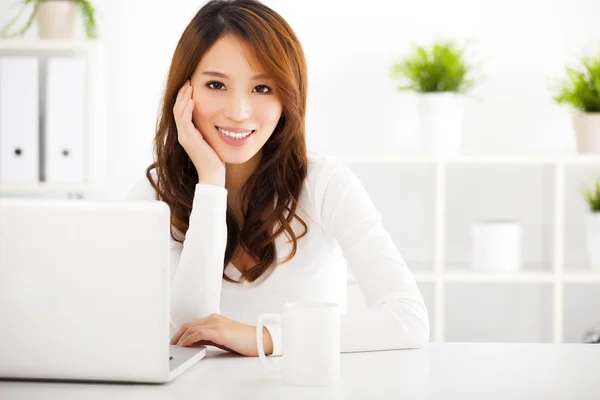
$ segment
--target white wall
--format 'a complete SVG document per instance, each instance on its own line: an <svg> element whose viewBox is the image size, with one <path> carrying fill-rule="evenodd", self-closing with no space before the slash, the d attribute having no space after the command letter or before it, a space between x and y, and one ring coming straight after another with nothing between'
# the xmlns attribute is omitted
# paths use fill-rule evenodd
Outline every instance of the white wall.
<svg viewBox="0 0 600 400"><path fill-rule="evenodd" d="M591 48L600 38L600 0L427 0L408 2L385 0L356 1L352 0L304 1L266 0L267 4L284 16L296 31L304 47L309 67L308 140L310 148L329 153L378 152L413 152L417 147L415 98L413 94L396 92L389 76L392 61L409 50L411 42L425 43L436 37L448 37L473 41L471 58L480 63L485 82L474 91L467 110L464 143L467 152L567 153L575 151L568 111L552 103L552 85L563 76L565 62L574 60L584 47ZM101 35L106 47L107 134L108 180L104 197L120 199L143 174L144 169L151 161L152 142L162 89L173 51L182 31L203 1L182 0L165 2L137 0L96 0ZM412 206L397 213L403 223L391 222L389 228L409 261L424 261L429 268L432 255L432 171L425 168L416 174L404 167L399 175L389 174L393 191L379 197L385 210L398 210L397 204ZM528 230L529 244L526 257L532 262L552 262L547 257L551 243L546 198L553 194L544 171L538 170L522 175L512 170L503 175L493 174L487 188L511 179L513 188L526 188L532 195L519 204L507 205L505 196L487 200L490 212L524 217L538 231ZM583 213L583 204L577 195L569 194L567 216L568 256L579 262L583 250L580 218ZM449 227L456 227L458 233L449 252L451 258L460 258L466 247L466 221L479 211L457 209L449 218ZM465 178L486 180L489 175L476 176L476 172L449 175L449 187L461 187ZM0 26L10 18L12 0L0 0ZM567 188L580 185L576 172L569 172ZM477 188L463 194L471 202L476 201ZM448 197L452 204L463 204L455 195ZM587 180L600 172L585 170ZM26 36L35 37L35 26Z"/></svg>
<svg viewBox="0 0 600 400"><path fill-rule="evenodd" d="M553 80L561 77L565 63L600 36L596 15L600 15L600 2L593 0L509 0L501 1L459 0L426 0L418 2L336 0L305 2L266 0L267 4L284 16L296 31L304 47L309 67L308 141L311 148L328 152L386 151L403 152L416 150L415 96L408 93L398 94L389 76L391 61L408 51L411 41L423 43L435 37L450 37L474 41L472 58L479 62L487 81L475 91L467 113L465 144L467 151L505 152L569 152L575 149L568 113L551 102ZM164 2L96 0L101 35L105 40L108 101L108 131L109 182L107 195L119 198L142 172L143 167L150 162L151 143L161 92L173 50L184 27L203 2L187 0ZM0 24L4 25L13 13L10 7L12 0L0 0ZM34 38L35 26L27 35Z"/></svg>

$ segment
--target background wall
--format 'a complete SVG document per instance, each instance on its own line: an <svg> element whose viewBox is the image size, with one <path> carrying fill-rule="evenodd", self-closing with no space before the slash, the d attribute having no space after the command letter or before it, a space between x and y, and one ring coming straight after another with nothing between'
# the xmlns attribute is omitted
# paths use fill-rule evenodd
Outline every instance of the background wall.
<svg viewBox="0 0 600 400"><path fill-rule="evenodd" d="M411 42L424 43L436 37L450 37L473 42L471 59L479 63L484 81L471 97L465 129L465 146L468 151L503 152L570 152L574 150L574 142L567 110L559 108L551 102L551 89L557 78L561 78L565 64L600 39L597 17L600 13L600 2L593 0L510 0L501 1L459 0L424 0L419 2L335 0L307 2L265 0L267 4L284 16L296 31L304 47L309 67L308 141L312 149L333 153L368 151L410 152L416 149L416 116L414 95L407 93L399 94L388 76L392 61L409 50ZM174 47L185 26L204 2L196 0L179 0L164 2L96 0L100 30L106 46L106 81L109 100L108 134L109 180L107 195L119 198L142 173L142 169L151 159L151 142L162 89ZM4 25L14 13L13 0L0 0L0 25ZM36 37L35 25L26 36Z"/></svg>
<svg viewBox="0 0 600 400"><path fill-rule="evenodd" d="M418 2L334 0L319 2L295 2L280 0L266 0L267 4L284 16L296 31L304 47L309 67L308 141L312 149L330 152L382 151L408 152L416 150L416 125L415 100L412 94L396 92L389 76L392 61L410 49L411 42L424 43L436 37L450 37L473 42L471 59L478 63L485 80L473 94L469 106L465 130L465 146L468 151L502 152L571 152L575 148L568 113L551 102L551 89L557 78L561 78L565 64L600 37L596 16L600 14L600 2L593 0L509 0L501 1L459 0L426 0ZM164 2L96 0L101 33L106 45L106 81L109 99L108 143L110 194L119 197L141 172L151 158L151 141L162 89L174 47L182 31L203 2L196 0L180 0ZM13 0L0 0L0 25L4 25L14 13ZM35 38L35 25L26 35Z"/></svg>
<svg viewBox="0 0 600 400"><path fill-rule="evenodd" d="M574 153L575 147L569 111L556 106L552 101L553 87L563 75L565 64L574 60L585 49L597 49L600 38L600 2L596 0L424 0L417 2L378 0L363 1L347 0L307 1L264 0L290 22L301 41L308 61L309 77L307 140L311 149L331 154L366 153L412 153L417 149L416 99L412 93L398 93L389 75L392 61L409 51L412 42L427 43L435 38L453 38L472 42L469 58L480 65L480 75L485 78L469 99L464 131L465 152L504 153ZM108 181L100 197L120 200L135 182L143 177L144 169L152 161L152 140L163 87L172 54L181 33L203 2L196 0L153 2L141 0L96 0L100 35L104 40L107 105L107 137ZM466 230L471 219L479 217L520 217L525 222L526 262L542 268L551 266L551 209L552 181L543 167L520 169L455 169L448 174L449 202L448 228L449 246L448 257L458 263L463 262L468 240ZM412 268L430 268L432 257L433 169L426 167L412 168L408 166L395 170L374 166L378 171L356 168L383 213L388 227ZM581 219L585 207L576 189L600 173L595 169L568 170L566 207L567 259L573 266L583 262L583 233ZM0 27L14 14L13 0L0 0ZM478 194L491 191L495 194L478 203ZM25 36L34 38L37 32L35 26Z"/></svg>

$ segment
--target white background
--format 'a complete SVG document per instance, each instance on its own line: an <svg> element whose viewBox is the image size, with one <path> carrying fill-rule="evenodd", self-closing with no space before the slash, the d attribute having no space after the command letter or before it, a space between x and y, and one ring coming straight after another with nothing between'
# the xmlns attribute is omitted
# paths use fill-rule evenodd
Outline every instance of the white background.
<svg viewBox="0 0 600 400"><path fill-rule="evenodd" d="M479 65L479 74L485 79L469 99L464 131L464 151L491 153L572 153L576 151L569 110L553 104L554 86L563 76L565 64L574 61L584 50L600 49L600 0L426 0L409 2L385 0L358 1L350 0L305 1L265 0L291 24L303 46L308 63L309 87L307 137L310 148L327 153L398 153L415 152L417 144L416 102L413 93L398 93L390 76L391 62L407 52L413 42L424 44L435 38L467 39L473 44L468 58ZM107 97L107 141L108 177L103 197L120 200L152 161L152 141L164 82L173 51L183 29L204 2L196 1L97 0L99 31L105 46L105 81ZM448 173L448 256L451 262L464 263L468 244L468 226L474 219L489 217L519 218L523 221L525 262L535 269L550 270L552 263L552 169L533 166L504 168L453 167ZM389 168L374 165L375 169L355 168L383 213L385 223L412 268L430 268L433 257L433 168L426 166ZM600 175L597 167L583 167L567 170L566 222L567 264L579 265L584 262L582 218L586 207L579 194L579 187ZM547 341L545 317L538 315L523 336ZM0 25L4 25L15 11L9 7L15 0L0 0ZM455 337L472 337L469 324L447 330ZM529 310L548 309L548 305L537 307L541 297L534 295ZM565 337L577 341L583 327L576 331L565 330ZM513 310L519 308L519 297L505 304ZM522 323L514 314L505 316L507 323ZM25 37L35 38L37 31L34 25ZM479 297L466 294L457 304ZM578 305L568 306L577 313ZM78 24L78 36L84 33Z"/></svg>

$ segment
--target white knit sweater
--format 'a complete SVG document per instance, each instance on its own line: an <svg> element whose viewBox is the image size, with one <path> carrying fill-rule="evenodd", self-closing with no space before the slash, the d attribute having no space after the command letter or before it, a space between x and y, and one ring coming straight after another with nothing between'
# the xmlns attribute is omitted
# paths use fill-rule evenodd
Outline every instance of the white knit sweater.
<svg viewBox="0 0 600 400"><path fill-rule="evenodd" d="M171 301L170 326L172 334L183 324L215 313L254 326L260 313L281 313L284 303L294 301L333 301L339 303L343 313L341 321L341 350L345 352L423 347L429 339L429 325L428 314L419 290L411 273L382 223L380 215L357 177L345 164L335 158L309 154L308 176L303 185L297 212L308 226L308 233L299 240L296 255L288 262L277 266L254 283L231 283L222 279L224 255L227 238L226 216L227 190L221 187L202 184L196 185L189 227L183 244L171 239ZM345 313L346 280L347 266L352 270L369 308L354 312ZM154 190L144 176L129 192L127 200L155 200ZM284 234L276 240L277 261L285 260L292 246ZM267 325L274 344L274 355L281 355L281 328L276 325ZM225 269L226 276L236 280L242 275L230 262ZM291 225L298 236L304 230L295 218Z"/></svg>

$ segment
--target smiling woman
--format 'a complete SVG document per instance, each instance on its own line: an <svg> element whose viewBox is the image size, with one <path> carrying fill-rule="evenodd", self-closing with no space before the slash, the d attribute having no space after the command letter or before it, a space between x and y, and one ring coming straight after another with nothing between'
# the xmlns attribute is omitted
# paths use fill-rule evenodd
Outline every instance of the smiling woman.
<svg viewBox="0 0 600 400"><path fill-rule="evenodd" d="M305 122L307 88L306 67L302 47L290 26L272 9L255 0L212 0L202 7L185 29L173 55L155 137L156 160L146 169L146 176L129 193L128 200L162 200L171 208L171 343L183 346L209 344L245 355L257 355L255 327L259 314L281 311L285 303L296 301L332 301L345 305L346 262L352 268L370 308L341 316L341 350L350 351L419 347L427 343L430 331L427 311L416 283L381 221L380 215L356 176L339 160L306 153ZM281 328L272 324L263 329L264 353L281 354Z"/></svg>
<svg viewBox="0 0 600 400"><path fill-rule="evenodd" d="M241 164L256 156L273 133L282 115L282 103L277 93L274 92L275 82L264 72L264 68L254 55L252 49L234 35L229 34L220 38L201 60L191 78L194 106L193 120L198 129L203 133L203 137L225 163Z"/></svg>

